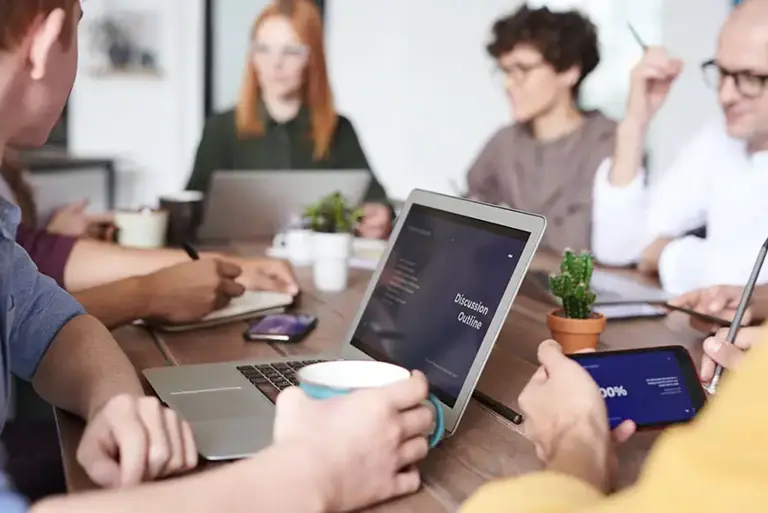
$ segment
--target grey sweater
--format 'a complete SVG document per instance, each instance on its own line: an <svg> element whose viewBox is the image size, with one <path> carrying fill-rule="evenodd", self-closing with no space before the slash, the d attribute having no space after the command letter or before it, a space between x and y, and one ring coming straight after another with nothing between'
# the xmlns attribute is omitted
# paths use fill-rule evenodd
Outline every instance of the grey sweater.
<svg viewBox="0 0 768 513"><path fill-rule="evenodd" d="M544 215L549 222L540 246L559 252L566 248L591 250L592 193L595 174L602 161L613 153L617 123L596 111L587 112L585 122L576 130L556 140L543 142L536 140L524 126L514 124L500 129L485 146L470 169L468 176L469 196L489 203L504 204L512 208Z"/></svg>

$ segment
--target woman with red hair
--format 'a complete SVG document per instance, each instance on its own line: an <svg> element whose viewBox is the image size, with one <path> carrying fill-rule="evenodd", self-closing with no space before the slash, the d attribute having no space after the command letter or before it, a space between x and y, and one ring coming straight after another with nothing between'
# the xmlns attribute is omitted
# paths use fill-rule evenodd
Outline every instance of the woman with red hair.
<svg viewBox="0 0 768 513"><path fill-rule="evenodd" d="M236 108L213 116L206 123L187 189L206 191L215 170L248 170L371 169L351 122L335 111L325 60L322 23L318 7L310 0L277 0L267 7L254 23L251 33L251 45L242 88ZM365 197L364 216L358 228L363 237L383 238L389 235L391 213L383 187L371 173L372 181Z"/></svg>

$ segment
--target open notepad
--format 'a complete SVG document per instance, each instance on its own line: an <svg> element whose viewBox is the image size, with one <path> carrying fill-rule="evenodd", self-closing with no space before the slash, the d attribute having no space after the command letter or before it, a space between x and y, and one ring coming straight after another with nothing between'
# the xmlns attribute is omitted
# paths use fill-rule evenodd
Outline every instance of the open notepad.
<svg viewBox="0 0 768 513"><path fill-rule="evenodd" d="M282 312L293 303L294 299L292 295L283 293L263 291L246 291L243 295L235 298L225 307L207 315L197 322L185 324L178 324L152 325L152 327L163 331L176 332L214 326L261 315L265 315Z"/></svg>

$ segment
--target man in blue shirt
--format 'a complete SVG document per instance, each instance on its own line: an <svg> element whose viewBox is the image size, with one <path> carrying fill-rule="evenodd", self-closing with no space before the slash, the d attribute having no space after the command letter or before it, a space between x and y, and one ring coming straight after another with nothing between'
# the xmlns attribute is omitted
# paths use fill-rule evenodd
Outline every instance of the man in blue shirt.
<svg viewBox="0 0 768 513"><path fill-rule="evenodd" d="M428 451L426 437L433 421L433 412L424 406L429 386L420 372L405 381L324 401L312 401L297 388L290 388L279 396L273 446L251 458L205 474L141 487L133 485L194 467L198 454L188 424L154 398L144 397L134 369L104 326L83 312L82 307L47 277L41 276L25 252L13 242L20 214L12 205L0 200L0 428L6 419L11 373L31 381L39 394L53 404L89 421L76 455L80 464L95 483L115 490L48 499L32 506L34 513L166 512L171 508L189 513L223 511L231 513L261 511L350 511L419 489L420 479L415 465ZM60 115L75 78L77 63L77 26L82 13L80 0L0 0L0 157L8 145L34 146L43 144ZM0 513L26 512L29 506L15 493L0 464Z"/></svg>

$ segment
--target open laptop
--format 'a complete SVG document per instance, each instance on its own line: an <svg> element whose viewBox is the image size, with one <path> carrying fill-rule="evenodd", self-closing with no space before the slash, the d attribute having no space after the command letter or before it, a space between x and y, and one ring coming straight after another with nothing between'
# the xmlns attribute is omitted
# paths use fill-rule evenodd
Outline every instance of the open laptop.
<svg viewBox="0 0 768 513"><path fill-rule="evenodd" d="M671 294L656 286L648 285L613 272L595 269L591 282L591 287L596 296L596 305L643 304L643 303L660 304L665 302L672 298ZM548 281L548 274L543 271L531 271L529 278L543 290L548 292L549 288Z"/></svg>
<svg viewBox="0 0 768 513"><path fill-rule="evenodd" d="M321 170L215 171L207 194L202 226L198 233L198 238L203 241L254 240L272 236L284 229L296 218L301 216L307 206L319 200L325 195L338 191L353 205L361 202L370 182L370 173L366 170L351 170Z"/></svg>
<svg viewBox="0 0 768 513"><path fill-rule="evenodd" d="M208 459L232 459L250 455L271 443L275 399L280 390L297 383L295 371L312 362L333 359L386 361L425 372L434 393L444 407L446 436L454 433L540 241L546 224L544 217L418 190L411 193L395 226L387 247L369 283L340 353L303 357L296 356L265 360L188 365L144 370L144 374L162 401L191 423L201 455Z"/></svg>

